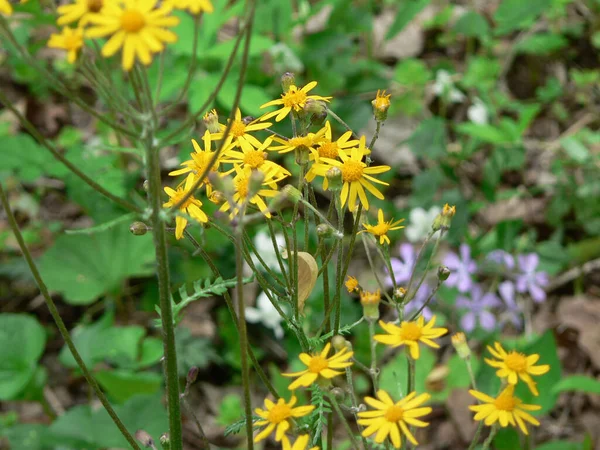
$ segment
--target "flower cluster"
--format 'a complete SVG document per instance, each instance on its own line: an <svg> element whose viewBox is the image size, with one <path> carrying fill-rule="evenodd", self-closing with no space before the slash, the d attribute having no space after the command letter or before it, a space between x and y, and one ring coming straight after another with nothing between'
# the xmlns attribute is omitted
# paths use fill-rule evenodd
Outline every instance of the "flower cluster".
<svg viewBox="0 0 600 450"><path fill-rule="evenodd" d="M107 38L100 55L107 58L122 50L122 68L127 71L131 70L136 61L150 66L154 54L163 52L165 45L177 41L177 35L169 29L179 24L179 19L171 14L173 9L187 10L192 14L196 15L202 12L213 12L211 0L168 0L161 2L157 0L76 0L58 7L57 25L63 27L60 33L52 34L48 42L48 47L66 50L68 63L74 63L84 44L84 38ZM6 0L0 0L0 11L4 10L2 2Z"/></svg>

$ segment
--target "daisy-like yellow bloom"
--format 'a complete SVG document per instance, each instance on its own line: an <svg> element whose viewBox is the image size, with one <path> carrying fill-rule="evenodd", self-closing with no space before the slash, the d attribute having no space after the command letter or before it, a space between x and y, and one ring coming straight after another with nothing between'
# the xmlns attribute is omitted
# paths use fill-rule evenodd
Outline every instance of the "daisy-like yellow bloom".
<svg viewBox="0 0 600 450"><path fill-rule="evenodd" d="M57 7L57 11L60 17L57 20L57 25L62 26L78 21L80 26L87 25L90 14L102 13L105 5L116 0L76 0L72 3Z"/></svg>
<svg viewBox="0 0 600 450"><path fill-rule="evenodd" d="M344 373L344 371L334 369L345 369L353 364L350 360L353 356L353 352L346 347L341 350L330 357L327 356L331 348L331 344L328 342L320 354L312 355L305 353L300 353L299 358L303 364L307 366L305 370L293 373L283 373L282 375L288 377L298 377L295 381L290 384L288 388L293 391L299 387L308 387L320 377L327 379L333 378Z"/></svg>
<svg viewBox="0 0 600 450"><path fill-rule="evenodd" d="M546 374L550 369L550 365L535 365L540 357L538 354L527 355L514 351L506 352L499 342L495 342L494 348L487 346L488 351L497 359L489 359L485 358L486 363L491 366L498 369L496 375L501 378L506 378L509 384L516 385L519 378L526 383L530 390L535 396L539 395L535 381L531 378L532 374L536 376Z"/></svg>
<svg viewBox="0 0 600 450"><path fill-rule="evenodd" d="M525 422L529 423L536 426L540 425L539 421L525 411L533 411L540 410L542 406L525 404L518 398L514 396L514 385L509 385L495 398L491 397L485 394L475 390L470 390L469 393L484 404L468 406L475 413L474 420L479 421L484 420L485 426L490 426L499 421L501 427L514 426L518 425L524 434L528 434Z"/></svg>
<svg viewBox="0 0 600 450"><path fill-rule="evenodd" d="M319 100L329 102L332 97L325 97L314 95L308 95L308 92L318 85L316 81L312 81L300 89L296 85L291 85L287 91L281 95L281 99L274 100L263 104L260 109L271 106L282 106L279 110L267 113L260 118L261 121L265 121L274 116L276 116L275 120L278 122L284 119L292 110L297 112L303 109L307 100Z"/></svg>
<svg viewBox="0 0 600 450"><path fill-rule="evenodd" d="M276 404L269 399L265 399L264 404L266 409L256 408L255 413L262 419L255 422L256 425L265 427L261 432L256 435L253 442L258 442L264 439L275 430L275 437L276 441L281 441L290 427L290 419L302 417L310 413L316 407L312 405L306 406L294 407L297 401L296 397L292 396L288 404L281 397Z"/></svg>
<svg viewBox="0 0 600 450"><path fill-rule="evenodd" d="M250 150L261 147L261 143L257 138L250 134L250 132L264 130L273 124L266 122L262 123L257 121L253 121L248 123L242 118L240 109L238 108L235 114L235 118L231 127L226 142L226 146L233 142L234 146L242 148L244 150ZM213 134L213 138L218 140L223 138L224 131L226 127L225 125L220 125L221 132Z"/></svg>
<svg viewBox="0 0 600 450"><path fill-rule="evenodd" d="M310 449L306 449L309 442L309 435L303 435L298 437L293 445L290 442L288 438L284 435L282 442L282 450L319 450L319 446L311 447Z"/></svg>
<svg viewBox="0 0 600 450"><path fill-rule="evenodd" d="M208 222L208 216L200 209L203 203L192 195L180 206L179 210L201 223L205 223ZM171 207L177 204L186 194L192 187L194 183L193 179L188 177L186 180L184 187L179 187L175 190L169 187L164 187L164 190L170 198L168 202L164 203L162 207ZM177 240L181 239L188 222L187 218L180 216L176 216L176 228L175 235Z"/></svg>
<svg viewBox="0 0 600 450"><path fill-rule="evenodd" d="M292 175L288 170L274 162L268 160L268 155L267 151L272 143L272 137L268 137L257 149L250 145L241 146L241 151L228 150L222 160L222 162L227 163L240 164L244 167L248 167L252 169L257 169L263 171L271 171L275 172L275 178L282 178Z"/></svg>
<svg viewBox="0 0 600 450"><path fill-rule="evenodd" d="M345 282L345 286L349 294L350 293L357 292L361 289L360 288L358 280L355 277L349 276Z"/></svg>
<svg viewBox="0 0 600 450"><path fill-rule="evenodd" d="M333 140L332 135L332 130L330 122L326 121L324 128L324 140L321 141L319 146L311 153L311 160L318 160L319 157L334 159L338 159L339 153L341 151L346 151L347 155L349 149L358 145L360 140L350 139L352 135L352 131L348 131L346 132L336 140Z"/></svg>
<svg viewBox="0 0 600 450"><path fill-rule="evenodd" d="M377 398L365 397L364 401L375 410L358 413L358 424L366 427L362 433L362 437L368 437L376 433L375 442L380 444L389 436L394 448L402 448L402 434L414 445L419 445L408 426L425 427L430 424L419 419L432 411L432 407L422 407L421 405L431 398L427 393L417 395L414 391L398 402L394 402L387 392L380 390L376 393Z"/></svg>
<svg viewBox="0 0 600 450"><path fill-rule="evenodd" d="M375 225L370 225L366 223L363 223L363 227L365 227L365 230L359 231L359 234L365 232L369 233L379 238L379 242L382 246L385 243L390 244L390 240L387 234L389 231L393 231L398 230L404 228L404 226L397 226L405 220L401 219L395 222L392 219L386 222L384 219L384 217L382 209L378 209L378 223Z"/></svg>
<svg viewBox="0 0 600 450"><path fill-rule="evenodd" d="M214 8L210 0L167 0L167 3L175 9L186 10L195 15L201 12L211 13L214 12Z"/></svg>
<svg viewBox="0 0 600 450"><path fill-rule="evenodd" d="M366 148L364 145L365 136L361 138L362 145L351 148L349 157L343 152L338 153L341 161L327 158L320 158L318 162L315 162L311 168L312 174L324 177L331 167L338 167L342 173L343 186L341 192L342 207L348 202L348 208L352 211L356 208L357 197L365 209L369 209L369 202L365 190L368 191L378 199L384 199L383 194L372 184L375 183L385 185L389 184L371 176L389 171L390 167L385 165L368 167L362 160ZM324 183L324 188L327 188L327 183ZM309 176L306 180L311 181Z"/></svg>
<svg viewBox="0 0 600 450"><path fill-rule="evenodd" d="M434 348L439 348L440 346L432 340L446 334L448 330L445 328L434 328L436 317L434 315L426 325L424 316L420 316L416 321L402 321L400 326L379 321L380 326L389 334L381 335L375 335L374 339L378 342L395 347L406 345L410 352L411 357L415 360L419 358L419 342Z"/></svg>
<svg viewBox="0 0 600 450"><path fill-rule="evenodd" d="M248 199L250 178L253 170L248 167L243 168L236 165L234 168L236 174L233 180L235 192L234 191L233 199L238 205L246 201L250 204L257 206L262 213L268 218L272 218L268 207L263 198L264 197L275 197L278 193L275 185L287 175L282 175L280 171L271 169L261 171L264 176L262 183L263 189L259 189L257 193L252 198ZM230 209L229 202L225 202L219 210L226 211ZM239 210L236 206L232 214L236 214Z"/></svg>
<svg viewBox="0 0 600 450"><path fill-rule="evenodd" d="M7 16L8 16L12 15L13 11L13 9L11 5L8 0L0 0L0 14Z"/></svg>
<svg viewBox="0 0 600 450"><path fill-rule="evenodd" d="M274 137L274 140L283 145L270 147L270 150L277 151L282 154L291 152L300 147L304 147L311 152L315 151L316 146L323 142L324 142L326 129L324 127L316 133L309 133L305 136L299 136L285 140L278 137Z"/></svg>
<svg viewBox="0 0 600 450"><path fill-rule="evenodd" d="M88 20L93 26L85 33L89 38L110 37L102 49L102 56L109 57L113 55L122 47L122 65L124 70L129 71L133 66L136 59L145 65L149 65L152 61L152 53L161 52L164 48L164 43L174 43L177 39L177 35L166 28L176 26L179 22L178 18L170 15L172 8L165 3L156 9L158 0L122 0L122 2L109 2L105 4L101 14L90 14Z"/></svg>
<svg viewBox="0 0 600 450"><path fill-rule="evenodd" d="M65 26L60 34L52 34L48 42L47 47L65 50L67 51L67 61L72 64L76 61L79 50L83 47L83 28L72 29Z"/></svg>

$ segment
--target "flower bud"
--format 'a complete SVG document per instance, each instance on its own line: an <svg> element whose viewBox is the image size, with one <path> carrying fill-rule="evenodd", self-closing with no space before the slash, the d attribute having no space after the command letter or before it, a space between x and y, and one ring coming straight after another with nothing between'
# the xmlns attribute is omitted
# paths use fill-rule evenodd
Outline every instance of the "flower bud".
<svg viewBox="0 0 600 450"><path fill-rule="evenodd" d="M341 170L337 167L331 167L326 173L326 178L328 182L328 189L333 192L338 192L342 189L343 183L343 175Z"/></svg>
<svg viewBox="0 0 600 450"><path fill-rule="evenodd" d="M149 192L150 186L149 180L145 180L143 183L143 187L144 191Z"/></svg>
<svg viewBox="0 0 600 450"><path fill-rule="evenodd" d="M169 434L165 432L160 437L160 442L163 448L163 450L170 450L170 438Z"/></svg>
<svg viewBox="0 0 600 450"><path fill-rule="evenodd" d="M300 191L292 185L288 184L288 185L283 186L279 192L272 200L269 204L269 209L272 211L277 211L281 209L283 205L289 202L294 205L298 203L302 199L302 195Z"/></svg>
<svg viewBox="0 0 600 450"><path fill-rule="evenodd" d="M227 200L224 194L220 191L214 191L208 196L209 201L210 201L215 204L221 204L227 201Z"/></svg>
<svg viewBox="0 0 600 450"><path fill-rule="evenodd" d="M315 114L319 115L327 111L327 107L325 102L318 100L314 100L308 99L310 100L307 100L304 106L304 111L308 114Z"/></svg>
<svg viewBox="0 0 600 450"><path fill-rule="evenodd" d="M374 321L378 320L380 316L379 311L379 304L381 300L381 294L379 288L376 292L360 291L360 301L363 308L363 315L367 321Z"/></svg>
<svg viewBox="0 0 600 450"><path fill-rule="evenodd" d="M310 151L307 146L303 145L300 145L295 148L295 162L300 166L305 166L309 163L310 159Z"/></svg>
<svg viewBox="0 0 600 450"><path fill-rule="evenodd" d="M221 131L221 126L219 123L219 118L216 109L212 109L212 110L206 113L203 117L203 121L206 127L210 133L216 133Z"/></svg>
<svg viewBox="0 0 600 450"><path fill-rule="evenodd" d="M376 97L371 103L372 103L374 115L377 122L383 122L387 119L387 115L390 104L390 100L391 94L386 95L386 90L380 91L378 89Z"/></svg>
<svg viewBox="0 0 600 450"><path fill-rule="evenodd" d="M134 222L130 225L129 229L132 234L136 236L140 236L145 235L148 231L148 226L144 223L139 221L135 221L137 222Z"/></svg>
<svg viewBox="0 0 600 450"><path fill-rule="evenodd" d="M221 192L225 197L233 195L234 189L233 181L231 177L222 175L220 172L211 170L208 175L208 179L210 183L216 190Z"/></svg>
<svg viewBox="0 0 600 450"><path fill-rule="evenodd" d="M328 115L327 111L326 110L318 114L313 114L311 117L311 125L319 127L322 127Z"/></svg>
<svg viewBox="0 0 600 450"><path fill-rule="evenodd" d="M345 286L349 294L360 291L360 286L358 281L355 277L349 276L345 282Z"/></svg>
<svg viewBox="0 0 600 450"><path fill-rule="evenodd" d="M289 90L290 86L295 85L295 77L293 73L291 72L285 72L281 77L281 84L283 92L285 93Z"/></svg>
<svg viewBox="0 0 600 450"><path fill-rule="evenodd" d="M135 432L135 437L144 447L149 448L155 449L155 445L152 436L144 430L140 429Z"/></svg>
<svg viewBox="0 0 600 450"><path fill-rule="evenodd" d="M328 224L324 223L320 223L316 228L317 236L324 238L331 238L329 237L337 236L338 234L337 230L336 230Z"/></svg>
<svg viewBox="0 0 600 450"><path fill-rule="evenodd" d="M453 346L457 352L457 353L461 359L469 359L471 355L470 349L469 347L464 333L459 332L452 335L451 340Z"/></svg>
<svg viewBox="0 0 600 450"><path fill-rule="evenodd" d="M432 226L433 231L437 231L441 229L447 230L450 227L451 221L456 212L456 206L450 206L446 203L443 208L442 212L434 219Z"/></svg>
<svg viewBox="0 0 600 450"><path fill-rule="evenodd" d="M444 281L447 280L451 272L448 267L444 266L439 266L438 269L437 274L438 278L440 281Z"/></svg>
<svg viewBox="0 0 600 450"><path fill-rule="evenodd" d="M339 335L336 335L332 337L331 343L333 347L336 351L339 351L343 350L346 346L346 340L343 336Z"/></svg>
<svg viewBox="0 0 600 450"><path fill-rule="evenodd" d="M199 371L198 367L194 366L192 366L189 370L187 374L186 380L188 384L192 384L196 381Z"/></svg>
<svg viewBox="0 0 600 450"><path fill-rule="evenodd" d="M406 289L402 287L397 287L393 292L393 299L397 302L402 302L404 299L406 295Z"/></svg>

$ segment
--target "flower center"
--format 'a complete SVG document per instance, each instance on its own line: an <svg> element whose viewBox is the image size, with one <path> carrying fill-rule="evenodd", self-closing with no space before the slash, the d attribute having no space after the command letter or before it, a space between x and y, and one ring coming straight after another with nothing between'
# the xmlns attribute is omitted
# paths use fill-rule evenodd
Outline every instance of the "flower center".
<svg viewBox="0 0 600 450"><path fill-rule="evenodd" d="M421 338L422 334L421 328L414 322L405 322L401 324L400 337L404 340L413 341L417 341Z"/></svg>
<svg viewBox="0 0 600 450"><path fill-rule="evenodd" d="M298 88L290 88L290 90L283 95L282 99L285 107L303 107L306 101L307 95L302 91L296 89Z"/></svg>
<svg viewBox="0 0 600 450"><path fill-rule="evenodd" d="M258 168L265 162L266 158L266 153L259 150L255 150L245 154L244 163L254 169Z"/></svg>
<svg viewBox="0 0 600 450"><path fill-rule="evenodd" d="M88 0L87 3L87 8L89 12L96 13L100 12L103 6L103 0Z"/></svg>
<svg viewBox="0 0 600 450"><path fill-rule="evenodd" d="M523 354L516 352L512 351L506 356L505 361L506 366L511 370L518 372L524 372L527 367L527 362L526 358Z"/></svg>
<svg viewBox="0 0 600 450"><path fill-rule="evenodd" d="M404 411L400 406L395 405L390 407L389 407L384 416L387 421L390 422L394 423L399 421L403 419L403 415Z"/></svg>
<svg viewBox="0 0 600 450"><path fill-rule="evenodd" d="M235 137L239 137L243 136L246 132L246 125L241 121L237 121L236 119L232 125L231 130L231 134Z"/></svg>
<svg viewBox="0 0 600 450"><path fill-rule="evenodd" d="M325 142L319 147L318 152L320 157L323 157L332 159L336 159L338 156L338 148L337 143L333 142Z"/></svg>
<svg viewBox="0 0 600 450"><path fill-rule="evenodd" d="M138 11L133 9L125 10L121 16L121 27L125 32L135 33L139 31L144 27L145 23L144 16Z"/></svg>
<svg viewBox="0 0 600 450"><path fill-rule="evenodd" d="M315 373L319 373L323 370L328 368L328 364L327 360L319 355L315 356L313 356L309 364L308 369L310 372Z"/></svg>
<svg viewBox="0 0 600 450"><path fill-rule="evenodd" d="M291 415L291 408L286 404L275 404L269 412L268 421L272 423L277 424L288 419Z"/></svg>
<svg viewBox="0 0 600 450"><path fill-rule="evenodd" d="M247 197L248 191L248 178L245 176L240 176L235 182L235 188L238 194L243 198Z"/></svg>
<svg viewBox="0 0 600 450"><path fill-rule="evenodd" d="M390 227L389 224L384 222L385 223L379 223L371 228L371 233L377 236L382 236L386 234L389 230Z"/></svg>
<svg viewBox="0 0 600 450"><path fill-rule="evenodd" d="M342 173L344 182L354 182L358 181L362 178L363 174L363 163L349 159L340 167Z"/></svg>
<svg viewBox="0 0 600 450"><path fill-rule="evenodd" d="M83 43L81 37L77 35L71 35L65 37L65 48L68 50L76 50L82 47Z"/></svg>
<svg viewBox="0 0 600 450"><path fill-rule="evenodd" d="M516 399L508 392L502 392L494 402L496 409L506 411L511 411L515 408L516 404Z"/></svg>
<svg viewBox="0 0 600 450"><path fill-rule="evenodd" d="M312 145L312 140L307 137L296 137L288 140L288 145L291 147L298 148L296 147L304 146L308 147Z"/></svg>

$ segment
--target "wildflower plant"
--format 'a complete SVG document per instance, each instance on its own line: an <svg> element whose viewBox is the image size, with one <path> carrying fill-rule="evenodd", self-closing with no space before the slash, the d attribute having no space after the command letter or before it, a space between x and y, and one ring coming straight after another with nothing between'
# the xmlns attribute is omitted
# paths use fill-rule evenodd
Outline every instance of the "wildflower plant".
<svg viewBox="0 0 600 450"><path fill-rule="evenodd" d="M353 130L332 110L332 94L321 90L317 81L299 82L288 72L281 77L282 92L270 101L253 107L266 112L260 117L247 117L240 106L256 4L248 1L234 51L244 42L239 79L229 118L222 117L211 107L231 68L223 71L220 85L197 111L189 111L182 123L171 125L171 114L193 81L193 69L176 102L163 105L160 100L161 80L151 83L147 68L155 64L164 78L163 55L178 38L174 30L180 19L172 11L177 8L191 15L197 32L201 16L215 10L210 0L76 0L57 9L56 26L73 26L53 35L46 45L67 51L67 61L76 67L76 75L96 88L104 109L96 110L71 93L67 83L18 46L31 66L49 78L57 90L109 127L122 147L137 155L146 175L137 194L124 199L102 186L57 151L49 140L31 131L41 144L87 185L128 212L122 218L103 225L104 230L130 223L134 235L152 234L155 256L169 429L164 440L172 450L182 450L182 407L187 408L189 385L196 379L193 370L187 373L185 389L180 390L174 330L189 294L180 289L181 304L176 303L172 292L168 247L184 241L221 282L196 288L198 296L222 295L230 315L228 320L238 339L244 413L240 423L246 448L253 449L255 443L271 438L282 449L334 449L334 426L341 425L354 449L369 449L380 443L397 449L420 443L418 429L428 430L433 396L417 387L418 363L425 349L448 348L451 320L437 313L433 300L442 285L455 286L466 297L454 306L471 310L462 317L462 328L469 333L477 322L487 329L495 321L487 309L496 307L501 300L475 285L476 265L467 246L441 260L438 252L457 210L449 204L412 216L412 242L420 242L419 249L404 243L397 255L393 244L401 239L404 218L386 216L379 202L385 198L392 167L379 163L375 147L390 106L390 95L381 90L371 99L376 130L369 138ZM527 434L526 424L540 424L530 413L539 407L519 400L514 387L523 382L537 396L536 381L550 368L537 355L508 351L496 342L487 361L502 382L502 391L487 394L479 391L471 380L474 420L490 428L492 438L498 427L516 426ZM286 333L297 340L298 354L289 357L302 363L301 370L283 369L280 375L289 382L286 392L277 391L250 344L246 322L266 324L280 340ZM1 185L0 197L20 247L64 339L86 379L129 445L136 450L141 447L114 409L76 348L24 242ZM546 277L537 271L536 257L528 254L512 267L515 290L541 301ZM209 255L202 242L221 235L235 250L235 278L225 282L220 264ZM379 386L384 356L406 361L406 383L397 383L396 393ZM369 291L360 284L364 274L348 272L359 243L364 247L378 289ZM161 175L161 153L174 144L190 156L163 179ZM464 334L451 339L471 373L471 354ZM343 323L345 307L359 300L363 317L352 323ZM354 350L354 336L363 330L368 337L368 355ZM27 129L36 130L2 93L0 99ZM447 77L440 76L439 96L456 96ZM356 388L359 371L368 377L368 393L361 396ZM211 448L202 424L189 408L205 447ZM261 293L257 298L249 298L244 285L256 281ZM258 227L267 235L258 246L247 232ZM262 408L253 403L253 390L265 395ZM3 20L2 32L19 43ZM150 447L144 434L137 432L137 440ZM0 2L0 11L7 15L11 6ZM118 66L119 88L112 81ZM310 310L322 312L315 323ZM479 443L479 432L470 444L472 449ZM318 199L325 199L329 206L322 210ZM315 298L317 282L322 293ZM245 307L248 299L257 307ZM491 437L482 446L489 448Z"/></svg>

